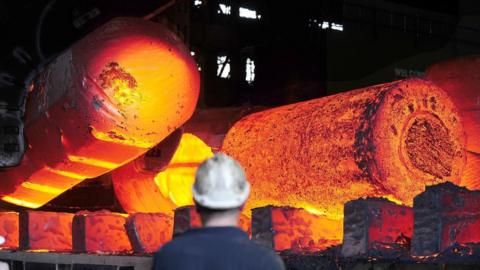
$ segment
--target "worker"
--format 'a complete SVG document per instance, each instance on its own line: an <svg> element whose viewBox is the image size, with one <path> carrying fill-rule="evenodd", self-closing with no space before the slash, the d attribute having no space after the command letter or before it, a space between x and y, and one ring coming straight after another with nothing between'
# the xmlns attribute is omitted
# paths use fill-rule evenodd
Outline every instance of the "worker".
<svg viewBox="0 0 480 270"><path fill-rule="evenodd" d="M179 269L192 270L261 270L284 270L285 266L280 258L271 250L260 246L249 240L248 235L238 227L240 213L250 193L250 185L246 178L244 170L234 159L223 153L218 154L202 163L197 170L193 187L193 198L202 223L202 228L191 229L177 236L173 240L162 247L155 255L154 270L175 270Z"/></svg>

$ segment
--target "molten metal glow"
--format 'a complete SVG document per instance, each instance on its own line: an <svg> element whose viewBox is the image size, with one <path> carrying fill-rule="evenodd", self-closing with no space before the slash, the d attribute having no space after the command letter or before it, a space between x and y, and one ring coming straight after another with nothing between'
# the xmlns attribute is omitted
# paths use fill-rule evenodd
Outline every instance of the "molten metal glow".
<svg viewBox="0 0 480 270"><path fill-rule="evenodd" d="M119 166L121 164L117 164L110 162L106 161L92 158L84 157L69 155L67 159L73 162L74 162L91 166L103 168L108 169L113 169Z"/></svg>
<svg viewBox="0 0 480 270"><path fill-rule="evenodd" d="M196 169L201 162L213 156L211 148L198 138L191 134L185 133L182 137L180 144L175 153L170 163L165 171L161 172L155 176L154 180L164 197L169 198L177 207L191 205L193 204L191 189L194 180Z"/></svg>
<svg viewBox="0 0 480 270"><path fill-rule="evenodd" d="M253 224L254 237L264 237L268 239L265 235L271 235L272 246L277 251L279 251L291 249L295 251L312 252L324 249L330 246L341 244L342 234L342 220L333 220L325 217L312 214L302 209L287 207L279 207L267 206L253 210L253 215L254 219Z"/></svg>
<svg viewBox="0 0 480 270"><path fill-rule="evenodd" d="M118 106L122 109L126 107L142 101L142 97L141 93L137 90L137 82L134 77L120 67L118 63L112 61L107 67L100 75L100 78L102 82L102 87L113 91L113 96Z"/></svg>
<svg viewBox="0 0 480 270"><path fill-rule="evenodd" d="M40 253L52 252L54 250L44 249L36 249L32 250L28 250L25 252Z"/></svg>
<svg viewBox="0 0 480 270"><path fill-rule="evenodd" d="M66 171L58 170L48 167L47 166L47 170L51 171L53 173L70 178L80 180L84 180L82 179L88 178L84 175L83 175L71 172Z"/></svg>
<svg viewBox="0 0 480 270"><path fill-rule="evenodd" d="M426 185L452 180L458 182L465 163L464 135L460 119L454 105L443 91L428 81L417 79L410 79L348 92L332 96L276 108L250 115L237 122L228 132L223 143L222 150L234 157L245 167L247 176L252 184L252 193L247 203L246 209L272 204L304 208L313 213L322 214L337 220L343 216L343 203L361 197L385 197L411 206L413 197L422 191Z"/></svg>
<svg viewBox="0 0 480 270"><path fill-rule="evenodd" d="M108 142L112 142L125 145L141 148L147 149L151 147L151 143L147 141L142 140L138 138L129 138L127 141L124 137L120 136L114 134L116 133L108 132L100 132L92 128L91 134L97 139L103 141Z"/></svg>
<svg viewBox="0 0 480 270"><path fill-rule="evenodd" d="M28 182L23 182L22 185L25 188L41 192L46 193L57 195L62 193L63 191L64 190L53 187L45 185L33 183L26 181Z"/></svg>
<svg viewBox="0 0 480 270"><path fill-rule="evenodd" d="M3 201L30 208L40 207L63 192L87 178L97 177L123 165L140 156L156 145L189 119L196 105L199 91L199 78L195 63L181 41L161 25L134 18L116 18L88 35L59 56L37 77L29 94L26 109L25 130L30 146L21 165L15 168L0 172L0 195Z"/></svg>
<svg viewBox="0 0 480 270"><path fill-rule="evenodd" d="M299 205L300 207L309 213L320 217L323 216L327 216L328 213L329 218L333 220L342 220L343 216L344 215L337 215L329 213L326 212L315 207L308 203L303 203Z"/></svg>
<svg viewBox="0 0 480 270"><path fill-rule="evenodd" d="M178 149L182 135L180 130L176 131L144 155L133 161L113 171L111 175L115 192L118 199L124 210L129 213L142 212L161 212L171 215L176 206L188 204L191 200L190 184L193 178L193 168L206 158L211 156L213 151L218 151L221 146L224 135L232 125L242 117L255 111L260 111L260 107L239 107L237 108L229 108L197 110L193 116L184 126L182 130L190 135L185 135L181 148L189 149L188 152ZM170 187L167 175L173 175L168 173L157 175L161 170L166 169L170 172L175 172L180 183L185 183L176 188ZM248 209L244 212L250 216ZM185 147L185 143L193 145Z"/></svg>
<svg viewBox="0 0 480 270"><path fill-rule="evenodd" d="M35 209L40 207L42 205L33 202L17 199L9 196L6 196L2 197L2 199L3 201L20 206L31 208Z"/></svg>
<svg viewBox="0 0 480 270"><path fill-rule="evenodd" d="M172 216L174 208L193 204L191 191L197 166L206 159L213 156L212 149L200 139L194 135L189 133L184 133L172 158L165 169L161 172L155 171L155 168L147 169L141 169L142 165L138 166L134 161L112 172L112 179L116 195L124 210L130 213L139 212L161 212ZM153 160L156 157L148 157Z"/></svg>

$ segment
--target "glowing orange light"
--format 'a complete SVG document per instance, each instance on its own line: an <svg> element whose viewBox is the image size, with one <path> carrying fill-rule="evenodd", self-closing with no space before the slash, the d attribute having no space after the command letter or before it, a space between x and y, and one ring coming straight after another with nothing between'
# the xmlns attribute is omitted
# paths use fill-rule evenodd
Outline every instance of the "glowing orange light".
<svg viewBox="0 0 480 270"><path fill-rule="evenodd" d="M175 153L170 163L165 171L161 172L155 176L154 180L164 197L168 198L177 206L185 206L193 204L191 189L193 184L196 170L199 164L208 158L212 157L213 155L211 148L198 138L191 134L185 133L182 137L180 144Z"/></svg>
<svg viewBox="0 0 480 270"><path fill-rule="evenodd" d="M70 161L74 162L88 165L96 167L99 167L107 169L113 169L119 166L121 164L117 164L110 162L102 160L85 157L84 157L69 155L68 158Z"/></svg>
<svg viewBox="0 0 480 270"><path fill-rule="evenodd" d="M116 101L117 105L122 108L138 103L142 102L142 97L141 93L137 90L137 82L134 77L120 67L118 63L114 62L107 65L107 69L103 70L100 76L102 83L102 87L114 92L113 96Z"/></svg>
<svg viewBox="0 0 480 270"><path fill-rule="evenodd" d="M37 77L29 94L26 108L25 131L30 145L20 166L0 172L1 183L0 194L3 201L30 208L40 207L63 192L87 178L97 177L123 165L140 156L156 145L190 118L196 105L199 91L199 77L195 62L180 40L161 25L139 19L129 18L116 18L85 37L59 56Z"/></svg>
<svg viewBox="0 0 480 270"><path fill-rule="evenodd" d="M253 225L253 229L256 235L265 239L271 239L270 243L276 251L291 250L303 252L307 251L312 252L327 248L327 247L340 244L342 237L342 220L332 220L324 216L314 215L303 209L287 207L282 207L266 206L252 210L255 221ZM265 235L271 235L271 237L265 237Z"/></svg>
<svg viewBox="0 0 480 270"><path fill-rule="evenodd" d="M34 209L39 207L42 205L32 202L18 199L8 196L3 196L2 199L4 201L17 205L30 208L34 208Z"/></svg>
<svg viewBox="0 0 480 270"><path fill-rule="evenodd" d="M48 170L56 174L70 178L75 179L82 180L86 178L87 178L87 176L71 172L66 171L58 170L48 167L47 166L47 170Z"/></svg>
<svg viewBox="0 0 480 270"><path fill-rule="evenodd" d="M341 240L343 235L342 226L343 228L343 221L331 219L321 215L310 215L299 210L293 213L291 211L286 214L275 212L273 213L272 218L273 228L276 233L274 240L275 249L278 250L292 249L296 251L318 251L332 246L341 244Z"/></svg>
<svg viewBox="0 0 480 270"><path fill-rule="evenodd" d="M26 181L28 182L22 182L22 186L26 188L38 191L55 195L58 195L62 193L63 191L64 190L53 187L45 185L38 184Z"/></svg>
<svg viewBox="0 0 480 270"><path fill-rule="evenodd" d="M162 212L170 215L173 214L172 210L180 206L185 206L193 204L191 191L197 166L206 159L213 156L212 149L200 139L194 135L189 133L184 133L181 138L180 142L169 164L163 171L158 173L154 171L140 171L132 162L116 170L112 174L112 178L116 194L125 211L130 212ZM132 188L136 190L132 195Z"/></svg>

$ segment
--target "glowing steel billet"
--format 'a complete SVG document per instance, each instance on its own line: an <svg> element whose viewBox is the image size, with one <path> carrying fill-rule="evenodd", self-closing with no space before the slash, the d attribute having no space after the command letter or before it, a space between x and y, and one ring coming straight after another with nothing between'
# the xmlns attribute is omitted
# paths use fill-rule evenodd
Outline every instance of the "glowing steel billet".
<svg viewBox="0 0 480 270"><path fill-rule="evenodd" d="M128 237L125 225L127 215L105 211L91 212L83 211L75 214L71 227L72 231L72 244L74 252L111 254L128 253L132 253L132 246Z"/></svg>
<svg viewBox="0 0 480 270"><path fill-rule="evenodd" d="M24 250L39 251L53 251L70 252L72 249L72 220L75 214L68 213L25 210L20 212L19 217L19 240L20 248Z"/></svg>
<svg viewBox="0 0 480 270"><path fill-rule="evenodd" d="M409 79L365 88L319 99L284 106L249 115L236 123L228 132L223 143L222 150L236 158L245 168L248 177L252 184L252 193L246 208L258 207L269 204L302 207L307 204L317 212L326 214L331 217L341 217L343 204L350 200L366 196L386 196L411 206L413 196L422 191L425 186L447 180L458 182L465 163L464 134L457 110L446 94L431 82L419 79Z"/></svg>
<svg viewBox="0 0 480 270"><path fill-rule="evenodd" d="M118 18L109 22L78 42L58 57L38 75L29 94L26 110L25 130L29 145L22 164L15 168L0 172L0 195L3 201L30 208L40 207L66 190L85 179L99 176L123 165L145 153L148 149L156 145L190 118L196 105L199 91L199 78L196 65L181 41L161 25L139 19L129 18Z"/></svg>

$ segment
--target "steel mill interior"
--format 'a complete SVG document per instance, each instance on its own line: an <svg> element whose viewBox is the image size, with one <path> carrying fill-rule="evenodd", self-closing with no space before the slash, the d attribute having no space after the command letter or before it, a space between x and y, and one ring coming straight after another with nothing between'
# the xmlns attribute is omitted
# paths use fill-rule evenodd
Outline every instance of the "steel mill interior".
<svg viewBox="0 0 480 270"><path fill-rule="evenodd" d="M255 242L279 254L288 270L335 269L480 269L480 5L477 1L347 0L303 0L294 2L266 0L8 0L0 1L0 241L0 260L14 270L49 269L152 269L154 253L171 239L203 224L191 198L197 166L220 151L236 159L243 167L252 190L241 212L239 226Z"/></svg>

